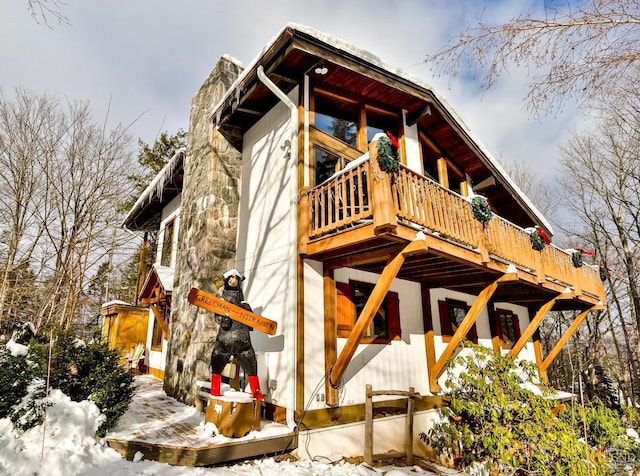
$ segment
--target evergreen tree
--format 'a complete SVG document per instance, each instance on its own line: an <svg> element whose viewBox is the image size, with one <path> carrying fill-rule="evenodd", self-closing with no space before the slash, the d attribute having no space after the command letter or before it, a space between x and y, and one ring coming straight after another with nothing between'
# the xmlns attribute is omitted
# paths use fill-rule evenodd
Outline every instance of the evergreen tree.
<svg viewBox="0 0 640 476"><path fill-rule="evenodd" d="M131 208L139 196L153 179L171 159L179 149L186 147L187 133L180 128L173 136L164 131L151 147L141 139L138 140L139 149L137 160L142 172L128 177L136 184L135 193L121 205L122 211L126 211ZM121 266L119 276L112 284L112 293L118 299L125 301L135 301L135 296L141 251L141 247ZM157 233L151 231L147 236L147 246L143 268L143 272L148 272L155 259L155 250L157 242Z"/></svg>

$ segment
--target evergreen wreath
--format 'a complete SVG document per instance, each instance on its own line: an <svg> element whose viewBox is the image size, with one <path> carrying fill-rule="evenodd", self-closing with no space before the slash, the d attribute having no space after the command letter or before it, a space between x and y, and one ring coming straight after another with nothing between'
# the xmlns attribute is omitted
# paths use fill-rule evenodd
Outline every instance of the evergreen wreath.
<svg viewBox="0 0 640 476"><path fill-rule="evenodd" d="M489 205L487 201L484 197L478 196L474 196L471 201L471 208L475 219L483 223L490 221L492 217L492 212Z"/></svg>
<svg viewBox="0 0 640 476"><path fill-rule="evenodd" d="M581 251L574 251L572 255L572 260L574 267L578 268L582 267L583 263L583 255Z"/></svg>
<svg viewBox="0 0 640 476"><path fill-rule="evenodd" d="M609 275L608 271L605 267L601 265L599 268L599 273L601 281L604 282L606 281Z"/></svg>
<svg viewBox="0 0 640 476"><path fill-rule="evenodd" d="M534 250L539 251L543 250L545 248L546 244L543 238L539 235L537 231L534 231L529 235L532 247Z"/></svg>
<svg viewBox="0 0 640 476"><path fill-rule="evenodd" d="M395 148L391 138L387 136L383 136L378 139L377 148L378 159L381 170L388 173L397 173L399 170L399 160L396 146Z"/></svg>

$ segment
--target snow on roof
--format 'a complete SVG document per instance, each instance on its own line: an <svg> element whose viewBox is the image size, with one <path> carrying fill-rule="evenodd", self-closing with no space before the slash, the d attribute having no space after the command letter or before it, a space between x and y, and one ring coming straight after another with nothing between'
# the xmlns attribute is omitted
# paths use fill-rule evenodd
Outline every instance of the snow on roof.
<svg viewBox="0 0 640 476"><path fill-rule="evenodd" d="M173 288L173 283L175 274L175 270L173 268L156 264L154 264L154 268L163 287L166 292L172 292Z"/></svg>
<svg viewBox="0 0 640 476"><path fill-rule="evenodd" d="M133 306L133 304L125 302L126 301L116 300L111 300L111 301L103 303L101 307L107 307L111 305L126 305Z"/></svg>
<svg viewBox="0 0 640 476"><path fill-rule="evenodd" d="M163 193L163 189L165 185L171 178L177 167L179 162L184 156L185 152L185 148L179 148L169 161L158 173L138 198L126 216L123 221L123 225L129 221L132 217L142 209L145 203L150 203L154 197L158 197L161 201Z"/></svg>
<svg viewBox="0 0 640 476"><path fill-rule="evenodd" d="M508 175L504 169L466 124L439 92L429 84L409 73L385 62L377 55L331 35L307 26L290 22L273 37L242 72L214 107L212 117L219 121L223 106L235 94L235 90L252 70L256 69L262 57L281 36L288 30L298 31L313 37L336 49L357 57L389 73L412 83L416 86L428 90L447 112L460 128L477 147L497 175L501 176L512 190L539 220L539 225L553 234L552 226L524 193Z"/></svg>

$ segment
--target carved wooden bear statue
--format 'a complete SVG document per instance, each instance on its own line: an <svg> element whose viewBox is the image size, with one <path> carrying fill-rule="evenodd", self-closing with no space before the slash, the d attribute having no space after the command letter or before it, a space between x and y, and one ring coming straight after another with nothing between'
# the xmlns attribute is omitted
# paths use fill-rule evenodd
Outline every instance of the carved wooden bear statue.
<svg viewBox="0 0 640 476"><path fill-rule="evenodd" d="M254 350L252 346L249 333L253 328L225 316L216 314L215 318L219 328L210 359L211 383L211 395L220 396L221 372L233 355L247 375L253 397L259 400L264 400L257 374L257 362ZM240 284L245 278L235 269L224 273L224 287L221 298L226 301L252 312L251 308L248 303L244 301L244 296Z"/></svg>

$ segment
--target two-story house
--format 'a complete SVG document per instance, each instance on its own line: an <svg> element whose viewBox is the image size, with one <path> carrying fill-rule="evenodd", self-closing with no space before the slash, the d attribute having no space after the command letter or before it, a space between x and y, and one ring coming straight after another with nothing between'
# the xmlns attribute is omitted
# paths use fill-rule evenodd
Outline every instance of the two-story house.
<svg viewBox="0 0 640 476"><path fill-rule="evenodd" d="M534 247L530 234L536 226L542 235L553 237L551 226L436 90L420 80L343 41L304 26L290 24L280 31L245 69L228 57L223 58L194 100L186 153L181 198L170 194L175 169L162 175L127 217L126 227L141 230L154 226L161 229L158 264L141 287L142 304L165 303L152 315L149 334L153 339L150 367L158 369L168 394L192 404L195 379L206 379L209 354L215 330L212 317L186 302L191 286L215 292L214 279L232 267L245 274L244 295L252 307L279 324L276 337L254 336L268 416L300 430L301 455L362 454L365 388L406 390L411 386L419 393L415 427L426 429L434 415L433 404L440 392L447 362L457 353L463 337L537 364L542 379L549 365L588 312L604 307L605 295L598 266L576 266L571 254L550 244ZM557 310L575 310L575 322L549 355L543 355L537 330L549 312ZM403 446L404 416L377 420L376 453ZM397 171L387 166L396 148L398 160ZM153 208L155 222L144 214ZM472 200L481 194L488 202ZM171 312L167 319L167 291Z"/></svg>

